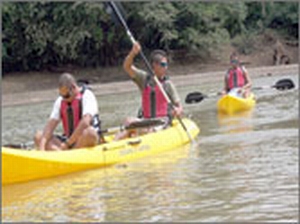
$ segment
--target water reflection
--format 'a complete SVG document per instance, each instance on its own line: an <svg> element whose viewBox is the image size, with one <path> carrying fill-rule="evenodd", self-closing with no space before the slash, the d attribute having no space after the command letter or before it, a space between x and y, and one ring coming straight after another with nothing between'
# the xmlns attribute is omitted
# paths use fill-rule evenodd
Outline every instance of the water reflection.
<svg viewBox="0 0 300 224"><path fill-rule="evenodd" d="M158 221L185 222L296 222L298 218L298 178L299 165L298 134L299 117L298 108L298 89L282 92L271 90L257 91L257 106L248 114L241 114L229 117L220 115L216 112L216 98L209 98L200 103L192 105L184 105L186 113L200 126L201 132L194 147L187 146L154 156L103 169L99 169L76 173L64 176L3 187L2 192L2 221L91 222ZM2 108L2 142L26 142L35 129L42 128L51 108L51 103ZM119 125L126 116L135 114L140 101L139 96L134 93L119 95L112 95L98 98L101 114L104 121L104 128ZM218 84L212 83L203 87L201 83L193 88L208 92L218 89ZM276 82L277 77L265 77L252 81L262 85ZM179 89L183 100L190 87L183 87ZM292 76L293 80L297 80L299 76Z"/></svg>
<svg viewBox="0 0 300 224"><path fill-rule="evenodd" d="M253 125L252 120L253 114L253 110L247 110L249 111L245 111L231 115L228 115L223 113L219 113L217 114L218 122L220 129L221 132L236 133L240 133L249 131L253 130Z"/></svg>
<svg viewBox="0 0 300 224"><path fill-rule="evenodd" d="M190 145L188 145L177 150L168 152L157 156L151 157L128 164L120 164L116 166L103 169L92 170L64 176L3 187L2 194L2 204L3 208L2 213L5 221L48 221L53 222L58 221L87 222L96 221L113 220L117 221L128 220L128 215L132 216L131 220L158 220L161 215L165 218L171 215L166 211L159 209L152 209L167 207L171 206L176 198L174 181L173 177L177 175L176 170L178 166L188 158Z"/></svg>

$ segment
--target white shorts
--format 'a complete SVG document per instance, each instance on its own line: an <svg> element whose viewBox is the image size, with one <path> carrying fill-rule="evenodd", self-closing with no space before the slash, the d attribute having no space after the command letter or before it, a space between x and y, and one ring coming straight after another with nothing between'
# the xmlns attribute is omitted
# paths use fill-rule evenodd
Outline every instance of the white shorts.
<svg viewBox="0 0 300 224"><path fill-rule="evenodd" d="M241 90L240 92L241 88L235 88L231 89L228 93L228 95L238 97L243 98L242 92Z"/></svg>

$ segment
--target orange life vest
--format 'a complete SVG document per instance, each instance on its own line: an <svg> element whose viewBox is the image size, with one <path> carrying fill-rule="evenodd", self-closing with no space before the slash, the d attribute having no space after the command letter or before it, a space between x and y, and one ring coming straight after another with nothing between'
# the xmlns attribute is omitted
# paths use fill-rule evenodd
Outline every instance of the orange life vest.
<svg viewBox="0 0 300 224"><path fill-rule="evenodd" d="M228 73L227 82L228 87L229 87L228 91L232 89L233 88L238 87L242 87L246 84L245 75L244 77L244 72L241 67L237 67L236 69L230 69Z"/></svg>
<svg viewBox="0 0 300 224"><path fill-rule="evenodd" d="M152 86L150 84L150 75L147 79L146 84L143 90L142 95L142 104L143 116L144 118L165 117L169 115L169 107L168 103L158 85ZM166 76L162 81L160 81L163 87L164 89L165 87L165 82L167 78Z"/></svg>
<svg viewBox="0 0 300 224"><path fill-rule="evenodd" d="M83 90L76 95L72 102L68 102L65 100L61 100L61 105L60 112L65 136L70 137L78 125L81 119L82 115L82 97L85 90L83 86Z"/></svg>

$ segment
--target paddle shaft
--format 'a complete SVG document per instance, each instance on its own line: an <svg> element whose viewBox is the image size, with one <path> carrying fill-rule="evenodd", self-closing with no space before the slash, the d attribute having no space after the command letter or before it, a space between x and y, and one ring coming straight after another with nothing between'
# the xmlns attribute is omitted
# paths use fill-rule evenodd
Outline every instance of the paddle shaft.
<svg viewBox="0 0 300 224"><path fill-rule="evenodd" d="M100 133L113 133L118 131L129 130L134 130L136 129L147 128L162 125L166 124L164 123L166 122L162 119L142 119L144 120L140 120L133 122L127 126L123 126L110 128L106 129L100 131Z"/></svg>
<svg viewBox="0 0 300 224"><path fill-rule="evenodd" d="M119 127L114 127L105 129L100 131L101 134L111 134L121 131L126 130L130 130L139 129L137 128L128 128L125 126L121 126Z"/></svg>
<svg viewBox="0 0 300 224"><path fill-rule="evenodd" d="M270 86L266 86L256 87L252 88L252 90L259 90L269 88L275 88L278 90L283 91L289 89L293 89L295 86L292 80L290 79L279 79L275 84ZM200 92L191 92L193 93L189 93L186 97L185 102L188 104L201 102L204 98L208 98L214 96L220 95L220 92L208 95L204 94Z"/></svg>
<svg viewBox="0 0 300 224"><path fill-rule="evenodd" d="M154 73L149 62L141 49L140 52L140 54L146 66L160 90L163 94L168 103L171 105L172 109L174 109L174 106L169 97L166 93L158 79ZM118 8L113 1L110 1L110 4L113 10L119 19L124 28L125 28L126 32L132 43L133 44L135 44L136 41L131 32L126 22L123 17ZM187 134L190 140L193 141L193 139L187 129L185 125L182 121L182 119L178 116L177 118L179 121L181 125Z"/></svg>

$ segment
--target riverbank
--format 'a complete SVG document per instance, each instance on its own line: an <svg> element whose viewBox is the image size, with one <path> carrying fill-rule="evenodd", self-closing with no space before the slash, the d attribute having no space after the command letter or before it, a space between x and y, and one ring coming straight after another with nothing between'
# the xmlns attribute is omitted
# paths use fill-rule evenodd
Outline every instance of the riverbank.
<svg viewBox="0 0 300 224"><path fill-rule="evenodd" d="M49 101L53 101L57 96L57 90L56 85L59 74L53 73L51 77L50 73L46 79L44 75L37 75L29 77L21 76L16 79L13 77L6 77L2 79L2 106L11 106L44 102ZM136 91L137 87L132 82L120 68L115 68L117 69L105 70L110 75L110 79L113 73L116 77L120 77L118 81L109 82L104 79L101 80L97 79L97 69L88 73L90 75L84 75L75 73L74 76L78 79L84 78L92 81L90 85L94 92L97 96L102 95L112 94ZM176 86L185 86L192 85L196 83L200 83L204 85L209 82L223 82L224 73L227 67L219 67L217 71L208 71L198 72L185 66L175 67L170 72L172 75L172 80ZM299 73L299 64L293 64L291 65L271 66L253 67L247 68L252 78L264 76L282 76Z"/></svg>

